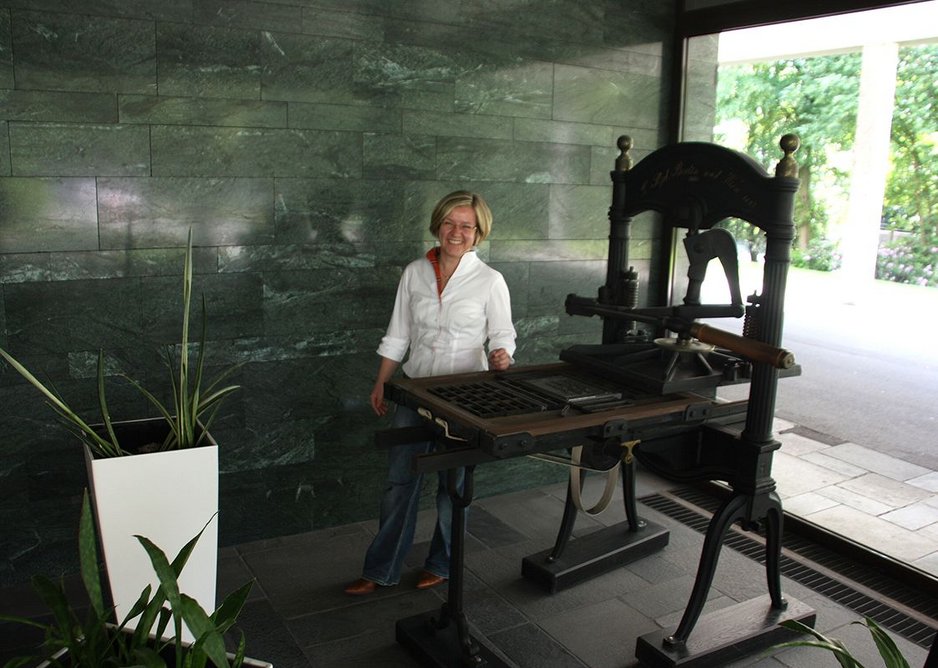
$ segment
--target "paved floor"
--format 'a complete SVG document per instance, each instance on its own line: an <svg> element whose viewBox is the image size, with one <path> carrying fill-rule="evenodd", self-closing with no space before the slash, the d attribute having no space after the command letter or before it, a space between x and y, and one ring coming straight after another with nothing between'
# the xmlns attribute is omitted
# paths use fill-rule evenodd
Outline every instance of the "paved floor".
<svg viewBox="0 0 938 668"><path fill-rule="evenodd" d="M625 668L639 665L634 657L637 637L651 632L675 628L687 603L703 541L701 533L640 503L640 515L669 529L670 541L662 550L614 571L551 596L521 575L521 558L551 547L562 509L565 485L553 486L482 499L473 504L470 515L467 554L466 609L476 632L521 668L569 667ZM417 591L413 586L430 535L432 516L423 511L404 582L362 599L345 596L341 586L359 575L362 555L377 525L371 521L222 549L219 576L220 595L253 578L256 583L241 619L250 655L271 661L276 668L323 668L416 666L417 662L395 639L395 621L426 611L438 610L446 590ZM937 474L871 452L856 444L824 442L826 437L780 421L775 425L783 444L774 471L787 509L932 571L938 565ZM796 582L782 578L785 594L817 610L819 630L845 641L863 664L882 665L866 630L853 624L861 615ZM764 567L730 547L724 547L704 614L765 594ZM819 667L839 665L825 652L805 648L759 651L727 665L733 667ZM575 537L623 520L620 500L596 518L579 516ZM22 590L0 592L0 611L36 612L35 601ZM639 471L639 496L666 492L676 486ZM912 666L922 666L928 651L893 633ZM0 625L0 664L24 638Z"/></svg>
<svg viewBox="0 0 938 668"><path fill-rule="evenodd" d="M773 463L773 473L786 511L835 532L938 577L938 472L893 457L855 443L841 441L776 419L775 429L782 446Z"/></svg>

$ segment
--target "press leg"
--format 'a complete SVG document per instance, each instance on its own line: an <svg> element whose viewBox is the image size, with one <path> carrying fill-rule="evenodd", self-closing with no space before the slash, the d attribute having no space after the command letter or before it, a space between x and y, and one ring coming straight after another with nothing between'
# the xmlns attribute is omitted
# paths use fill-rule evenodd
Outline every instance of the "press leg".
<svg viewBox="0 0 938 668"><path fill-rule="evenodd" d="M694 587L687 607L679 625L674 634L664 639L664 643L671 646L685 643L696 623L704 606L714 575L725 534L732 524L746 517L747 497L739 495L733 495L724 502L711 520L704 542Z"/></svg>
<svg viewBox="0 0 938 668"><path fill-rule="evenodd" d="M556 540L553 549L547 558L547 562L552 562L560 558L572 534L578 512L573 500L572 483L568 482L568 486L563 515ZM581 470L576 469L571 469L570 475L583 475Z"/></svg>

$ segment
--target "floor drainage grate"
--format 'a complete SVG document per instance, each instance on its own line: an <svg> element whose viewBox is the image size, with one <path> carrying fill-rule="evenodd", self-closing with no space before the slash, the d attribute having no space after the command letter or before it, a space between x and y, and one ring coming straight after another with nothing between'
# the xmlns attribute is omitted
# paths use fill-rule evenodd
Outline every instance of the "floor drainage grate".
<svg viewBox="0 0 938 668"><path fill-rule="evenodd" d="M780 563L781 574L825 596L862 616L870 617L883 626L926 649L931 646L938 627L938 604L932 597L822 546L786 530L782 540L783 553ZM706 533L712 514L719 507L720 499L700 489L686 488L639 498L643 504L701 533ZM748 533L735 528L726 534L723 544L764 565L764 544ZM827 570L844 577L837 579L821 570Z"/></svg>

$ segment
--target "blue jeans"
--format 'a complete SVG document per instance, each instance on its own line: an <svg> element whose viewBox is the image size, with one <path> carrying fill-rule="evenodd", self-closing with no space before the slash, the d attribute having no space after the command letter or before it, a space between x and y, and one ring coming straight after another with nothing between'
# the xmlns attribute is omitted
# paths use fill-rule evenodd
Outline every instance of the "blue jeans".
<svg viewBox="0 0 938 668"><path fill-rule="evenodd" d="M413 456L430 452L434 445L432 440L405 445L395 446L389 449L388 485L381 500L378 531L366 553L362 576L385 587L399 583L403 563L413 543L419 504L423 474L416 474L411 471ZM429 572L445 578L449 576L452 513L452 504L447 488L447 471L439 471L436 497L437 521L424 567ZM420 426L425 421L412 409L398 405L392 427ZM458 485L461 490L464 472L460 469Z"/></svg>

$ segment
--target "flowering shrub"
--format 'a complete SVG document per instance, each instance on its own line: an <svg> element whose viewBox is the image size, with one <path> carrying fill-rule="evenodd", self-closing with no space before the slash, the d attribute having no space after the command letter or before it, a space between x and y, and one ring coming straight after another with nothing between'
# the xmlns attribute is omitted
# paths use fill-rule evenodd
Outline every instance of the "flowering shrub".
<svg viewBox="0 0 938 668"><path fill-rule="evenodd" d="M877 259L876 278L901 283L933 287L938 286L938 238L929 239L930 243L922 244L918 236L909 236L892 240L882 245L879 249Z"/></svg>
<svg viewBox="0 0 938 668"><path fill-rule="evenodd" d="M806 249L801 249L796 247L792 249L791 266L822 271L833 271L840 268L842 259L837 242L824 238L811 238Z"/></svg>

